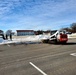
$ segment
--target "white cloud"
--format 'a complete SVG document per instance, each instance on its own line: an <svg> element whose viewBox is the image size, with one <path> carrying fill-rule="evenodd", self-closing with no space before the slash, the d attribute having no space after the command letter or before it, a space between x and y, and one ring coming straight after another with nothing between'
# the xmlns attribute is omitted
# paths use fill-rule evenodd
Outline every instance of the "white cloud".
<svg viewBox="0 0 76 75"><path fill-rule="evenodd" d="M10 13L12 11L10 10L14 8L14 6L19 5L20 1L19 3L19 0L0 0L0 16L6 14L6 13Z"/></svg>
<svg viewBox="0 0 76 75"><path fill-rule="evenodd" d="M57 27L65 24L69 24L76 21L76 16L74 15L76 12L76 0L33 0L35 1L31 0L3 0L5 1L1 0L0 1L0 17L2 21L2 24L0 21L1 26L4 25L2 26L7 26L7 27L6 28L21 29L19 28L24 29L24 28L29 29L40 29L38 28L42 29L55 28L57 25ZM20 11L15 11L18 10ZM7 25L9 25L8 27Z"/></svg>
<svg viewBox="0 0 76 75"><path fill-rule="evenodd" d="M36 9L36 11L40 11L40 13L38 12L40 15L41 16L42 15L44 17L50 16L53 17L59 16L65 14L65 12L72 12L70 11L74 12L75 11L76 12L75 8L76 10L76 2L75 4L76 0L64 0L62 3L56 2L50 0L46 3L44 3L40 5L33 8L32 7L32 11L33 13ZM38 8L38 9L37 10L37 8Z"/></svg>

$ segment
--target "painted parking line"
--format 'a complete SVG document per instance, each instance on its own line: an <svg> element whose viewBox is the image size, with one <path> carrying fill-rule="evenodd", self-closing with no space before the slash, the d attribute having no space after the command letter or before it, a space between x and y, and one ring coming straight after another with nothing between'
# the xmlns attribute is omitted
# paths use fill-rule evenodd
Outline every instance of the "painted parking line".
<svg viewBox="0 0 76 75"><path fill-rule="evenodd" d="M41 73L41 74L46 75L48 75L39 68L31 62L29 62L30 64L31 65Z"/></svg>
<svg viewBox="0 0 76 75"><path fill-rule="evenodd" d="M76 56L76 53L72 53L69 55Z"/></svg>

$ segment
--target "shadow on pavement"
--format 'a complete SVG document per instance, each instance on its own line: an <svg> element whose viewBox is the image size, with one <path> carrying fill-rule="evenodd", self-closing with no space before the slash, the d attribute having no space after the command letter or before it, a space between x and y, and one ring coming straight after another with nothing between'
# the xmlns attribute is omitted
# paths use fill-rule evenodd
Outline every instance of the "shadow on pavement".
<svg viewBox="0 0 76 75"><path fill-rule="evenodd" d="M76 45L76 42L69 42L65 43L51 43L49 44L60 45Z"/></svg>
<svg viewBox="0 0 76 75"><path fill-rule="evenodd" d="M68 43L64 44L65 45L76 45L76 42L66 42Z"/></svg>
<svg viewBox="0 0 76 75"><path fill-rule="evenodd" d="M54 45L76 45L76 42L69 42L65 43L58 43Z"/></svg>

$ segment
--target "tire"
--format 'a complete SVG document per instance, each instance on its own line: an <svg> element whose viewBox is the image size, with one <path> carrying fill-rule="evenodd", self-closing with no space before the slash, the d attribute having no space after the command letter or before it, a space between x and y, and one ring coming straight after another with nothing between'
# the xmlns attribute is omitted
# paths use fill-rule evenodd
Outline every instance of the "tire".
<svg viewBox="0 0 76 75"><path fill-rule="evenodd" d="M49 39L45 39L47 40L42 40L43 43L48 43L49 41Z"/></svg>

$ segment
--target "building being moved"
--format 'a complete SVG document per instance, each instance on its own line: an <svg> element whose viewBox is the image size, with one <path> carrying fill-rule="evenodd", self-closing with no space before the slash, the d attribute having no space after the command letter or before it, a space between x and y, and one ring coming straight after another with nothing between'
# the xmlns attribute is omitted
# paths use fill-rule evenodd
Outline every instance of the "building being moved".
<svg viewBox="0 0 76 75"><path fill-rule="evenodd" d="M35 35L34 30L16 30L17 32L17 36L23 36L30 35L34 35L34 33Z"/></svg>

